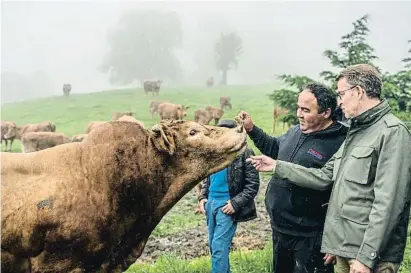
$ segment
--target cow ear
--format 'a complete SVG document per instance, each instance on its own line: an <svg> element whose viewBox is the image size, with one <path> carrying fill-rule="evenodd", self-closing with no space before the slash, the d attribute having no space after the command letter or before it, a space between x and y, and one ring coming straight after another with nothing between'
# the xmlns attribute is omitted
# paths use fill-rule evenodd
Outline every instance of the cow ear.
<svg viewBox="0 0 411 273"><path fill-rule="evenodd" d="M169 131L166 127L160 124L155 124L151 129L152 141L154 145L159 151L168 153L169 155L173 155L176 149L174 139L170 132Z"/></svg>

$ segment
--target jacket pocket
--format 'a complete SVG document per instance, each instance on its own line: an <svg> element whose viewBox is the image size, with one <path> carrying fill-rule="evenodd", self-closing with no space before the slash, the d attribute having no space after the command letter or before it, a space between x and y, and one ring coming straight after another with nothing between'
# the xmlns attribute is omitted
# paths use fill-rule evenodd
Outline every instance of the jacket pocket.
<svg viewBox="0 0 411 273"><path fill-rule="evenodd" d="M349 252L357 252L359 247L362 243L364 234L368 225L368 219L371 208L357 205L358 204L349 204L345 203L342 208L341 215L342 221L341 230L344 235L342 246L343 250Z"/></svg>
<svg viewBox="0 0 411 273"><path fill-rule="evenodd" d="M369 221L369 214L371 210L371 207L361 206L357 204L348 204L346 203L342 205L341 217L352 222L363 225L367 225Z"/></svg>
<svg viewBox="0 0 411 273"><path fill-rule="evenodd" d="M372 147L361 146L357 146L353 148L353 149L345 167L346 168L345 175L345 180L353 182L360 184L368 184L369 180L369 175L371 171L371 167L373 158L373 154L374 150Z"/></svg>

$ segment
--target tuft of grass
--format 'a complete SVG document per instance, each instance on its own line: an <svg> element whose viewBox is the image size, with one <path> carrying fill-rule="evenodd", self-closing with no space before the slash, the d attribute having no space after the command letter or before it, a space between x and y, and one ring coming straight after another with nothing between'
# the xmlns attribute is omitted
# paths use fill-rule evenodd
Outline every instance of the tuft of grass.
<svg viewBox="0 0 411 273"><path fill-rule="evenodd" d="M128 273L201 273L209 273L211 270L211 262L210 257L201 257L190 260L185 260L176 256L172 253L167 253L158 258L156 262L152 264L135 264L126 271ZM245 250L234 251L230 253L230 261L232 273L272 273L272 244L268 243L264 249L251 251Z"/></svg>
<svg viewBox="0 0 411 273"><path fill-rule="evenodd" d="M192 213L176 214L172 214L168 217L165 217L161 222L154 230L151 236L156 237L161 237L177 233L181 231L191 229L199 226L204 224L204 219L201 217Z"/></svg>

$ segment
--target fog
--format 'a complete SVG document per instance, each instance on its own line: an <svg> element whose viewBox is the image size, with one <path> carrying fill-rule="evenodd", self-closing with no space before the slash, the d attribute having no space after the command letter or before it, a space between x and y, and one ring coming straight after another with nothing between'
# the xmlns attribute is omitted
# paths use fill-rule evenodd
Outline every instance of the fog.
<svg viewBox="0 0 411 273"><path fill-rule="evenodd" d="M170 86L187 85L203 86L206 79L212 75L216 80L221 76L214 63L213 47L221 31L236 31L243 40L243 52L239 59L238 69L228 71L228 84L250 84L274 82L274 74L302 74L318 79L318 72L331 68L329 62L322 54L325 49L337 50L341 36L351 31L353 22L368 12L371 17L369 25L371 32L368 41L375 49L379 60L375 63L387 71L395 72L402 68L401 59L405 57L409 48L407 41L411 39L411 2L402 1L396 2L291 2L170 2L78 2L72 1L2 2L1 14L1 74L1 95L2 103L44 96L62 95L62 84L71 83L73 87L72 93L87 93L122 87L138 86L138 81L127 85L110 84L108 75L98 70L108 50L107 39L108 31L115 26L124 12L137 9L173 10L179 14L182 26L182 43L177 53L182 69L182 76L177 80L167 80L163 83Z"/></svg>

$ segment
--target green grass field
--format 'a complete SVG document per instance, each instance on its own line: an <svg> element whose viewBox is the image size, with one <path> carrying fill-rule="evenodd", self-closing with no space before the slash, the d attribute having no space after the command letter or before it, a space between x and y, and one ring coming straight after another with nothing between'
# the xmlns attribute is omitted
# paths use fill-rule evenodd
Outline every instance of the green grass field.
<svg viewBox="0 0 411 273"><path fill-rule="evenodd" d="M223 118L234 118L241 109L250 113L256 124L268 133L272 131L272 111L273 103L267 97L276 86L272 85L259 85L257 86L243 86L217 87L212 89L187 87L181 88L163 88L159 96L145 95L141 89L114 90L87 94L75 94L75 91L68 99L61 96L3 105L1 111L3 120L13 120L19 125L27 123L35 123L47 120L55 124L58 132L63 132L70 136L86 132L88 123L92 121L110 121L113 111L135 111L135 117L143 122L148 129L157 122L157 117L152 120L149 111L149 101L156 99L178 103L190 106L186 119L193 119L194 111L199 108L203 108L209 105L219 107L219 96L231 96L233 109L225 112ZM169 253L165 253L154 265L148 264L135 264L126 272L163 273L183 273L187 272L204 273L210 270L210 257L201 257L191 260L184 260ZM266 248L262 250L246 251L239 251L233 252L231 261L233 273L247 272L252 273L260 273L271 272L272 265L271 260L272 255L270 242L267 242ZM186 228L192 228L200 224L205 224L201 217L193 215L191 210L187 210L183 215L170 211L154 231L152 236L163 236L173 234ZM401 272L411 272L411 234L408 238L408 243ZM20 145L18 140L13 145L13 152L20 152ZM280 135L283 131L282 125L278 124L275 135ZM249 142L256 152L260 152Z"/></svg>
<svg viewBox="0 0 411 273"><path fill-rule="evenodd" d="M56 126L56 131L63 132L70 136L86 132L88 123L92 121L109 121L113 111L136 111L135 117L144 122L146 128L151 128L157 121L157 116L152 121L149 111L149 100L158 99L190 106L186 119L193 119L195 110L209 105L219 107L219 96L231 96L233 109L225 111L223 118L233 118L241 110L248 111L259 126L268 132L272 131L272 103L267 96L273 90L274 86L263 85L261 86L245 86L208 89L204 88L188 88L162 89L159 96L154 96L150 93L146 96L141 89L116 90L85 94L73 94L67 99L62 96L10 104L2 105L2 120L13 120L19 125L27 123L35 123L47 120L53 122ZM21 149L18 141L13 146L13 151L17 152ZM282 126L277 126L277 132L279 135L282 131Z"/></svg>

